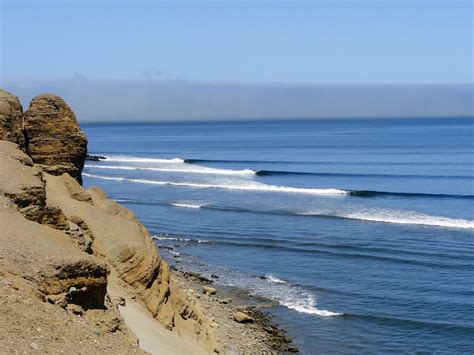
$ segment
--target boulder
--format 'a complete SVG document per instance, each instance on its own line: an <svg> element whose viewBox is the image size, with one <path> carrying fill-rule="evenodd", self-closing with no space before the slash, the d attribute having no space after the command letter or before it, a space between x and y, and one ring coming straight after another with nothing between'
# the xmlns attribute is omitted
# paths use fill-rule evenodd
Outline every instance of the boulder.
<svg viewBox="0 0 474 355"><path fill-rule="evenodd" d="M240 311L237 311L233 313L233 319L239 323L250 323L254 322L254 319L245 313Z"/></svg>
<svg viewBox="0 0 474 355"><path fill-rule="evenodd" d="M217 290L214 288L207 286L202 286L203 293L207 294L212 295L216 294Z"/></svg>
<svg viewBox="0 0 474 355"><path fill-rule="evenodd" d="M61 175L64 173L68 173L80 183L82 184L82 178L81 174L87 154L87 140L85 135L80 128L74 113L71 109L60 97L47 94L43 94L33 98L28 109L24 115L24 126L27 138L27 151L34 163L39 165L45 171L53 175Z"/></svg>
<svg viewBox="0 0 474 355"><path fill-rule="evenodd" d="M25 142L22 129L23 123L23 111L20 103L17 97L6 91L0 89L0 140L6 140L18 144L22 148L24 148Z"/></svg>

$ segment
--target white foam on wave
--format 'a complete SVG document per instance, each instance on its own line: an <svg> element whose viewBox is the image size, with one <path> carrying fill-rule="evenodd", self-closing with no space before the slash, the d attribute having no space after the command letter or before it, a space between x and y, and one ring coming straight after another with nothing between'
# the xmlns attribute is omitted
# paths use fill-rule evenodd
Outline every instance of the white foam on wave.
<svg viewBox="0 0 474 355"><path fill-rule="evenodd" d="M252 294L274 300L283 306L301 313L303 313L325 317L338 316L344 314L342 313L319 309L314 295L306 289L296 285L293 285L274 276L266 274L263 280L259 278L239 277L235 280L231 280L230 284L248 289ZM225 275L220 279L225 281Z"/></svg>
<svg viewBox="0 0 474 355"><path fill-rule="evenodd" d="M184 238L178 238L174 237L160 236L155 235L151 237L153 238L151 239L158 240L162 240L185 241L189 241L192 239Z"/></svg>
<svg viewBox="0 0 474 355"><path fill-rule="evenodd" d="M422 214L414 214L398 213L394 215L386 214L384 213L376 215L369 215L362 213L349 213L344 217L349 218L363 220L379 222L403 224L436 226L452 228L473 229L474 227L474 221L470 220L447 218L448 217L426 215Z"/></svg>
<svg viewBox="0 0 474 355"><path fill-rule="evenodd" d="M307 295L306 299L299 299L287 301L286 299L280 303L288 308L289 308L297 311L303 313L325 317L339 316L344 314L341 312L334 312L326 310L318 309L316 306L315 298L311 295Z"/></svg>
<svg viewBox="0 0 474 355"><path fill-rule="evenodd" d="M422 225L438 227L469 229L474 229L474 221L472 220L457 219L440 216L436 216L428 215L416 212L397 211L380 209L377 209L372 211L340 213L340 212L311 211L303 213L303 215L326 216L332 216L364 221L414 225Z"/></svg>
<svg viewBox="0 0 474 355"><path fill-rule="evenodd" d="M287 282L276 277L270 274L266 274L264 278L268 281L270 282L282 284L286 284Z"/></svg>
<svg viewBox="0 0 474 355"><path fill-rule="evenodd" d="M255 171L248 169L239 170L223 169L210 168L197 165L194 165L190 167L169 168L165 167L143 167L129 166L107 165L97 165L87 164L85 167L87 168L117 170L146 171L169 172L189 173L196 174L235 175L255 175Z"/></svg>
<svg viewBox="0 0 474 355"><path fill-rule="evenodd" d="M170 204L176 207L189 208L194 209L198 209L204 206L205 205L193 204L175 203Z"/></svg>
<svg viewBox="0 0 474 355"><path fill-rule="evenodd" d="M153 235L151 238L154 240L171 241L184 242L203 243L209 243L212 241L206 240L199 240L187 238L170 237L166 236L161 236Z"/></svg>
<svg viewBox="0 0 474 355"><path fill-rule="evenodd" d="M119 177L114 177L85 173L84 173L81 175L88 177L99 179L117 181L125 181L135 183L162 185L179 186L197 188L209 188L222 189L246 191L269 192L290 193L317 195L325 195L332 196L336 195L340 196L348 194L348 191L337 189L326 189L306 188L302 188L264 184L251 181L246 181L241 183L229 184L220 183L216 184L184 182L164 181L156 180L138 179Z"/></svg>
<svg viewBox="0 0 474 355"><path fill-rule="evenodd" d="M153 158L145 158L129 156L105 156L106 160L106 161L115 162L124 162L145 163L184 163L184 160L180 158L165 159Z"/></svg>

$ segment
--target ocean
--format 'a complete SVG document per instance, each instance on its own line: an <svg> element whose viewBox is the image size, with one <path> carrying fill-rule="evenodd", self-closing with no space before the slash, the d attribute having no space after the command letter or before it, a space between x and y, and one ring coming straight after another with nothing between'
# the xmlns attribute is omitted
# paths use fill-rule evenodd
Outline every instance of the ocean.
<svg viewBox="0 0 474 355"><path fill-rule="evenodd" d="M271 299L276 305L265 310L292 338L303 354L407 352L473 353L474 346L474 120L453 119L307 120L133 124L83 124L89 140L89 153L107 157L103 162L88 161L83 173L85 186L98 185L112 198L134 211L153 236L162 256L176 267L197 272L205 276L217 275L216 284L242 287L253 294Z"/></svg>

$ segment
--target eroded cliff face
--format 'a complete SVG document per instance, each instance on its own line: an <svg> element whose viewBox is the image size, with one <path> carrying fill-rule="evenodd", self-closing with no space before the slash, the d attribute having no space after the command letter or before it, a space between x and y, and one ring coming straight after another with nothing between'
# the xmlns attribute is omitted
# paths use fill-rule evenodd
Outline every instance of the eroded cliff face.
<svg viewBox="0 0 474 355"><path fill-rule="evenodd" d="M87 140L78 123L75 115L71 108L58 96L47 94L39 95L33 98L25 114L17 97L10 93L0 90L0 139L10 141L19 145L22 150L30 156L33 162L38 165L45 171L54 175L60 175L66 172L82 184L82 178L81 174L87 153Z"/></svg>
<svg viewBox="0 0 474 355"><path fill-rule="evenodd" d="M68 173L80 183L82 183L82 178L81 174L87 153L87 140L85 135L79 127L75 114L67 104L58 96L48 94L45 94L34 97L24 115L24 128L27 139L27 152L31 157L35 164L40 165L44 171L54 175L60 175L64 173Z"/></svg>
<svg viewBox="0 0 474 355"><path fill-rule="evenodd" d="M167 264L161 258L147 231L131 211L108 199L102 191L95 186L85 191L79 183L87 141L78 127L74 114L63 101L50 95L43 95L34 99L25 115L25 125L28 136L37 137L28 141L26 152L22 151L18 141L0 140L0 283L7 282L31 297L31 302L46 312L58 313L50 305L64 309L63 316L67 318L71 313L83 315L86 323L90 313L100 311L101 324L112 338L116 336L118 344L133 353L139 351L123 323L117 309L116 290L122 289L137 298L165 327L212 347L213 336L205 325L208 321L195 301L186 291L176 287ZM5 131L16 125L6 121L0 128L1 137L6 137ZM64 152L61 159L55 161L54 150L70 148L72 152ZM11 327L3 328L0 322L0 338L10 336ZM26 324L32 320L27 317L17 315ZM63 349L64 343L58 342L56 349ZM17 119L18 115L9 114L10 120ZM48 133L48 129L55 129L54 133ZM15 314L15 306L9 310Z"/></svg>
<svg viewBox="0 0 474 355"><path fill-rule="evenodd" d="M5 140L16 143L23 148L25 144L25 140L23 134L23 109L17 97L10 93L0 89L0 140Z"/></svg>

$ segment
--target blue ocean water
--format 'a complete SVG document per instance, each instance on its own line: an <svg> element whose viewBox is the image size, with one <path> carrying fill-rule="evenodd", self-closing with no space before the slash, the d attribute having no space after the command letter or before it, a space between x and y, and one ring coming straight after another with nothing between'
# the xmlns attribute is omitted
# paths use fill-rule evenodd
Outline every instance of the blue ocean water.
<svg viewBox="0 0 474 355"><path fill-rule="evenodd" d="M279 305L267 310L275 321L285 328L303 353L408 352L473 353L474 346L474 121L467 119L272 121L209 123L83 125L89 139L89 153L107 156L105 161L87 162L84 174L85 186L99 185L113 198L133 210L154 236L157 245L172 247L159 252L177 267L208 275L218 274L217 284L241 286L254 294L268 297Z"/></svg>

